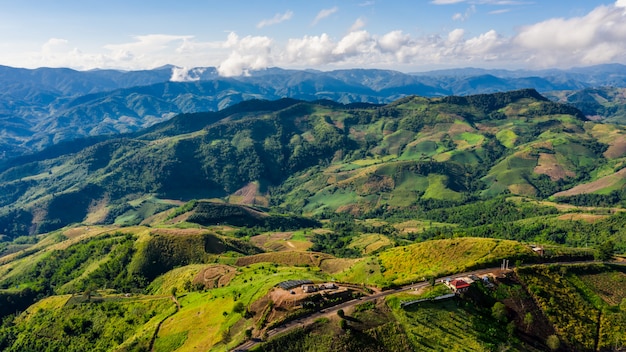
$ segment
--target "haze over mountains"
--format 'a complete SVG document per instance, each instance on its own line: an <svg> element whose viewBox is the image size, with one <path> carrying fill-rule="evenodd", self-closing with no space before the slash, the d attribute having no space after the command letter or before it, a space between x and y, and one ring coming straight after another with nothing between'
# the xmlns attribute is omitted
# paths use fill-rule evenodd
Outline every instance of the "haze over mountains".
<svg viewBox="0 0 626 352"><path fill-rule="evenodd" d="M22 69L0 66L0 84L3 88L0 99L0 160L5 160L39 150L59 142L89 136L134 132L170 118L177 114L219 110L245 100L256 99L274 100L286 97L310 101L328 99L343 103L363 102L379 104L388 103L404 96L415 95L430 97L498 92L532 87L540 92L566 91L603 87L626 87L626 65L612 64L564 70L527 71L489 70L471 68L407 74L395 71L354 69L331 71L269 69L249 72L246 76L225 78L219 76L215 68L196 68L188 70L170 66L144 71L127 71L105 70L80 71L58 68Z"/></svg>

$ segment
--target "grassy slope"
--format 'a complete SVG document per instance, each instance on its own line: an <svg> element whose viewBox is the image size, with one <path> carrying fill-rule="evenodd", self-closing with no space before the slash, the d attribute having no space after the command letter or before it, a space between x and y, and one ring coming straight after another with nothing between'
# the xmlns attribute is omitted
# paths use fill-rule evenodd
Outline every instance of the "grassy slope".
<svg viewBox="0 0 626 352"><path fill-rule="evenodd" d="M382 275L387 282L398 285L422 280L430 276L438 277L456 272L462 272L475 267L490 265L497 266L499 261L505 258L514 261L515 257L533 255L532 251L527 247L516 241L499 240L482 238L457 238L451 239L429 241L402 247L393 248L379 254L380 264L385 269Z"/></svg>

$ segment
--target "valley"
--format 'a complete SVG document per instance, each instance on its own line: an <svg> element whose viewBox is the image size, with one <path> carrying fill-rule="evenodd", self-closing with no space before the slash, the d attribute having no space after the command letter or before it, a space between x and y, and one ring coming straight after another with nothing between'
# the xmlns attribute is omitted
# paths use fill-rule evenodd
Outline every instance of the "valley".
<svg viewBox="0 0 626 352"><path fill-rule="evenodd" d="M626 223L624 185L626 127L592 120L574 106L553 102L532 88L487 94L431 97L408 96L384 103L339 103L326 100L248 100L216 111L185 113L132 133L77 140L3 162L0 178L0 349L8 351L189 351L193 350L320 351L440 350L601 351L624 347ZM450 283L461 277L465 282L460 289ZM504 259L509 270L498 270Z"/></svg>

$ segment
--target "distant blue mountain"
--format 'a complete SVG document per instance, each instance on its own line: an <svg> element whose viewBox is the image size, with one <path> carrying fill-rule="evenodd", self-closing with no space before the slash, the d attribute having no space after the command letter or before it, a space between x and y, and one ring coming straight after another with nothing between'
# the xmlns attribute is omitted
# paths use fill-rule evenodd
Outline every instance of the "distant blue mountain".
<svg viewBox="0 0 626 352"><path fill-rule="evenodd" d="M541 92L560 90L577 90L603 86L626 87L626 65L612 64L561 70L530 71L522 70L493 70L466 68L407 74L392 70L356 69L325 71L272 68L250 72L247 76L227 78L220 77L215 67L194 68L188 71L172 66L164 66L152 70L134 71L104 70L79 71L63 68L24 69L0 66L0 154L2 160L29 153L59 142L87 136L133 132L170 118L176 114L219 110L244 100L292 98L304 100L327 99L343 103L363 102L380 104L390 102L407 95L418 95L427 97L499 92L527 88L533 88ZM171 78L194 79L189 82L172 82Z"/></svg>

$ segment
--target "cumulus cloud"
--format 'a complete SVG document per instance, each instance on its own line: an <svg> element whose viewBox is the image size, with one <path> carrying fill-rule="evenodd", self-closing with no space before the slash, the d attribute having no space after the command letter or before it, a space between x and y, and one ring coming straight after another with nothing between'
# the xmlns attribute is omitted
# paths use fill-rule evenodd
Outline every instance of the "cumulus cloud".
<svg viewBox="0 0 626 352"><path fill-rule="evenodd" d="M324 34L317 36L305 36L302 38L293 38L289 40L286 46L283 61L292 64L311 66L318 66L330 62L332 57L332 52L335 45L328 34Z"/></svg>
<svg viewBox="0 0 626 352"><path fill-rule="evenodd" d="M312 23L312 25L316 25L319 21L326 18L335 13L339 10L338 7L335 6L335 7L328 9L323 9L317 14Z"/></svg>
<svg viewBox="0 0 626 352"><path fill-rule="evenodd" d="M219 74L225 76L245 75L251 71L271 67L332 69L346 67L388 68L412 71L440 66L491 66L514 68L568 67L613 62L626 62L626 0L616 0L613 4L599 6L583 16L555 18L517 28L516 35L505 36L493 29L474 34L460 25L450 31L416 35L398 29L376 34L365 30L365 19L358 18L343 35L324 33L289 38L279 42L270 37L249 35L241 36L233 32L224 35L221 40L202 41L193 36L182 35L149 34L132 37L127 42L105 45L102 51L82 51L66 39L52 38L9 59L6 51L0 50L0 61L22 67L62 66L80 69L103 68L144 69L170 64L180 66L172 72L172 81L189 81L197 79L201 73L187 68L196 67L216 66ZM472 0L466 3L478 4L489 0ZM440 4L455 0L433 0ZM323 17L334 11L326 10Z"/></svg>
<svg viewBox="0 0 626 352"><path fill-rule="evenodd" d="M47 42L42 45L42 52L45 53L51 53L63 51L66 51L69 42L65 39L55 38L50 38Z"/></svg>
<svg viewBox="0 0 626 352"><path fill-rule="evenodd" d="M557 64L595 64L619 59L624 60L626 55L623 49L626 43L626 13L620 5L625 0L619 0L615 6L599 6L585 16L569 18L555 18L520 28L519 32L513 39L513 43L521 49L530 52L529 60L536 62L542 61L546 67Z"/></svg>
<svg viewBox="0 0 626 352"><path fill-rule="evenodd" d="M251 70L264 69L271 65L273 61L271 55L272 40L268 37L264 36L248 36L241 38L235 33L231 32L224 44L224 48L230 49L230 53L226 59L220 63L217 68L220 75L225 76L234 76L245 75Z"/></svg>
<svg viewBox="0 0 626 352"><path fill-rule="evenodd" d="M268 26L274 25L289 20L293 17L293 12L289 10L283 14L277 13L273 18L269 19L265 19L261 21L257 24L257 28L262 28Z"/></svg>
<svg viewBox="0 0 626 352"><path fill-rule="evenodd" d="M199 68L177 67L172 67L172 75L169 81L178 82L188 82L199 81L202 74L207 69L203 68Z"/></svg>

